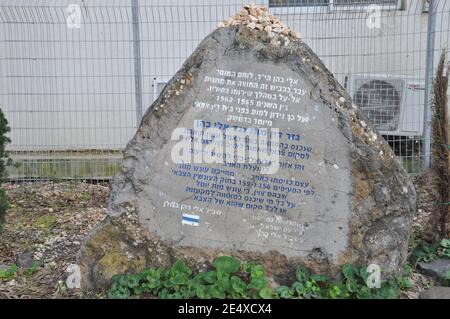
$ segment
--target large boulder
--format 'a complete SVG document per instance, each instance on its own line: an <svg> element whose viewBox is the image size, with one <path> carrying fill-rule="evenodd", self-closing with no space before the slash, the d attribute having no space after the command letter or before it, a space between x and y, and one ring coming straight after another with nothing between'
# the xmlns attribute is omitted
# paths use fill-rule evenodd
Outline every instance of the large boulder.
<svg viewBox="0 0 450 319"><path fill-rule="evenodd" d="M399 164L388 145L352 102L351 98L312 50L291 31L262 28L249 23L229 23L216 30L203 41L168 84L160 96L147 111L137 132L125 150L123 167L111 184L109 217L91 233L85 242L78 259L82 274L82 288L106 288L113 274L135 272L147 267L166 266L181 258L197 270L207 268L214 257L220 255L232 255L244 260L261 262L276 283L286 283L294 279L295 268L303 265L317 272L335 275L343 264L380 265L384 278L400 274L407 256L408 241L415 204L415 190L408 176ZM232 128L239 132L258 132L272 138L272 148L277 156L267 161L252 161L248 151L244 163L235 163L228 155L225 162L205 163L208 154L224 156L217 147L212 151L204 146L220 142L216 135L231 133L226 128ZM174 155L186 154L179 146L180 141L196 141L200 135L200 143L193 146L193 154L203 147L204 160L185 160L183 165ZM248 147L232 140L235 152ZM173 134L179 128L186 128L177 132L189 132L189 136Z"/></svg>

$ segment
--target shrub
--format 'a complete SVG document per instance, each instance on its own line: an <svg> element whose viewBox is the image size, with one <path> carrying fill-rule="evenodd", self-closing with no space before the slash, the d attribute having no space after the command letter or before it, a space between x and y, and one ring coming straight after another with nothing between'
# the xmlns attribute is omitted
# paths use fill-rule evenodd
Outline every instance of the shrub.
<svg viewBox="0 0 450 319"><path fill-rule="evenodd" d="M450 181L450 147L448 137L449 128L448 117L448 91L449 79L447 74L450 70L450 66L446 61L446 54L442 53L437 70L437 74L434 83L433 109L432 130L432 169L436 181L435 182L438 194L438 202L436 206L433 218L435 232L440 235L440 239L450 236L450 191L449 187Z"/></svg>

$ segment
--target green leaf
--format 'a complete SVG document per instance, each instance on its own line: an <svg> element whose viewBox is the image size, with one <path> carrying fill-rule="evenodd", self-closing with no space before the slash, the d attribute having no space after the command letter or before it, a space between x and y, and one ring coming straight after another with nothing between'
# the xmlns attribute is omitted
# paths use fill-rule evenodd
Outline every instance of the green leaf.
<svg viewBox="0 0 450 319"><path fill-rule="evenodd" d="M148 269L143 271L142 271L140 275L142 280L160 279L162 271L159 269Z"/></svg>
<svg viewBox="0 0 450 319"><path fill-rule="evenodd" d="M353 291L348 290L352 293L354 293L357 299L374 299L377 297L375 296L374 296L371 290L367 286L363 286L359 288L361 289L351 290Z"/></svg>
<svg viewBox="0 0 450 319"><path fill-rule="evenodd" d="M310 278L317 282L325 282L329 281L329 277L325 275L319 275L315 274L317 275L312 275Z"/></svg>
<svg viewBox="0 0 450 319"><path fill-rule="evenodd" d="M210 290L209 291L212 297L218 299L225 299L225 289L221 286L217 284L210 286Z"/></svg>
<svg viewBox="0 0 450 319"><path fill-rule="evenodd" d="M182 298L185 299L191 299L195 297L196 297L195 287L181 287L180 292L181 295L182 293Z"/></svg>
<svg viewBox="0 0 450 319"><path fill-rule="evenodd" d="M194 281L200 284L206 284L204 283L211 284L212 284L216 282L217 280L217 273L214 271L211 271L207 272L201 272L197 274L194 278Z"/></svg>
<svg viewBox="0 0 450 319"><path fill-rule="evenodd" d="M162 299L168 299L169 297L169 290L165 288L163 289L158 293L158 297Z"/></svg>
<svg viewBox="0 0 450 319"><path fill-rule="evenodd" d="M306 281L309 277L309 272L306 268L302 267L299 267L296 272L296 277L299 282L301 282Z"/></svg>
<svg viewBox="0 0 450 319"><path fill-rule="evenodd" d="M446 280L450 280L450 270L446 270L448 271L444 271L442 277L442 278Z"/></svg>
<svg viewBox="0 0 450 319"><path fill-rule="evenodd" d="M134 290L134 294L139 297L140 296L141 296L144 291L143 287L141 286L137 286L139 287L135 287Z"/></svg>
<svg viewBox="0 0 450 319"><path fill-rule="evenodd" d="M135 288L139 286L140 276L136 275L127 275L126 279L127 281L127 287L132 289Z"/></svg>
<svg viewBox="0 0 450 319"><path fill-rule="evenodd" d="M182 294L178 292L173 292L175 293L169 293L166 295L166 299L181 299L183 298Z"/></svg>
<svg viewBox="0 0 450 319"><path fill-rule="evenodd" d="M231 282L231 286L234 293L239 296L246 297L248 288L246 283L240 278L236 276L232 276L230 282Z"/></svg>
<svg viewBox="0 0 450 319"><path fill-rule="evenodd" d="M356 281L349 279L346 282L346 287L347 289L350 293L354 293L358 291L358 285Z"/></svg>
<svg viewBox="0 0 450 319"><path fill-rule="evenodd" d="M192 270L182 261L181 260L177 260L173 265L170 272L172 274L183 274L188 275L188 276L192 274Z"/></svg>
<svg viewBox="0 0 450 319"><path fill-rule="evenodd" d="M130 292L128 288L123 286L122 286L115 290L111 290L108 294L108 298L113 299L128 299L130 296Z"/></svg>
<svg viewBox="0 0 450 319"><path fill-rule="evenodd" d="M364 283L366 283L371 274L371 273L368 272L366 268L362 267L359 270L359 275L361 279L362 279Z"/></svg>
<svg viewBox="0 0 450 319"><path fill-rule="evenodd" d="M442 239L440 243L441 246L445 248L450 248L450 239Z"/></svg>
<svg viewBox="0 0 450 319"><path fill-rule="evenodd" d="M266 285L266 279L263 277L255 277L257 278L253 278L248 286L248 288L259 290L263 289Z"/></svg>
<svg viewBox="0 0 450 319"><path fill-rule="evenodd" d="M258 264L254 265L253 265L250 270L250 276L253 278L261 278L265 277L265 271L263 266Z"/></svg>
<svg viewBox="0 0 450 319"><path fill-rule="evenodd" d="M276 290L276 295L280 298L284 299L288 299L292 297L292 292L290 288L286 286L278 286Z"/></svg>
<svg viewBox="0 0 450 319"><path fill-rule="evenodd" d="M345 278L347 279L355 282L356 280L356 274L358 273L358 269L355 267L349 264L345 264L342 269L342 272Z"/></svg>
<svg viewBox="0 0 450 319"><path fill-rule="evenodd" d="M231 283L230 276L231 275L228 274L224 275L219 278L218 277L217 284L220 285L226 292L227 290L230 294L232 292L232 288Z"/></svg>
<svg viewBox="0 0 450 319"><path fill-rule="evenodd" d="M389 281L385 283L383 283L381 289L378 289L377 292L380 298L387 299L394 299L398 298L399 292L399 288L397 284L397 283L392 280Z"/></svg>
<svg viewBox="0 0 450 319"><path fill-rule="evenodd" d="M117 282L112 282L110 289L110 291L115 290L117 290L120 286L118 282L116 281Z"/></svg>
<svg viewBox="0 0 450 319"><path fill-rule="evenodd" d="M404 278L401 278L399 283L400 283L401 290L402 289L408 289L413 287L413 284L409 278L405 277L403 277Z"/></svg>
<svg viewBox="0 0 450 319"><path fill-rule="evenodd" d="M118 284L122 287L128 287L128 279L126 275L122 275L122 277L121 275L118 281Z"/></svg>
<svg viewBox="0 0 450 319"><path fill-rule="evenodd" d="M437 251L439 244L440 243L435 243L431 244L424 242L423 242L419 244L412 250L409 260L414 266L418 265L416 264L421 261L430 262L434 261L438 256L437 255Z"/></svg>
<svg viewBox="0 0 450 319"><path fill-rule="evenodd" d="M114 274L111 280L112 284L117 283L118 283L120 279L122 276L123 275L117 274L115 276Z"/></svg>
<svg viewBox="0 0 450 319"><path fill-rule="evenodd" d="M161 281L158 279L152 279L142 284L142 287L147 290L149 291L153 289L159 288L161 285Z"/></svg>
<svg viewBox="0 0 450 319"><path fill-rule="evenodd" d="M267 287L264 288L259 291L259 296L264 299L272 299L273 293L272 289Z"/></svg>
<svg viewBox="0 0 450 319"><path fill-rule="evenodd" d="M153 289L157 288L161 286L161 277L162 271L161 269L155 270L157 269L150 269L143 271L141 274L141 280L143 281L142 285L145 290L149 291Z"/></svg>
<svg viewBox="0 0 450 319"><path fill-rule="evenodd" d="M233 257L227 256L220 256L222 257L218 257L213 261L213 265L217 271L221 271L230 274L238 272L240 268L240 261Z"/></svg>
<svg viewBox="0 0 450 319"><path fill-rule="evenodd" d="M340 298L345 297L345 288L340 285L336 284L335 283L328 291L328 296L332 299L336 299Z"/></svg>
<svg viewBox="0 0 450 319"><path fill-rule="evenodd" d="M293 284L292 288L296 291L294 292L297 292L298 296L302 296L305 292L305 287L303 283L298 281L297 281Z"/></svg>
<svg viewBox="0 0 450 319"><path fill-rule="evenodd" d="M206 286L202 285L198 285L195 290L196 296L201 299L209 299L211 298L209 290L210 289Z"/></svg>
<svg viewBox="0 0 450 319"><path fill-rule="evenodd" d="M177 274L169 279L170 283L174 285L183 285L187 284L188 280L188 279L185 274Z"/></svg>
<svg viewBox="0 0 450 319"><path fill-rule="evenodd" d="M442 256L449 258L450 258L450 248L442 248L441 250Z"/></svg>
<svg viewBox="0 0 450 319"><path fill-rule="evenodd" d="M448 271L444 271L442 275L442 280L444 285L449 286L450 286L450 270L446 270Z"/></svg>

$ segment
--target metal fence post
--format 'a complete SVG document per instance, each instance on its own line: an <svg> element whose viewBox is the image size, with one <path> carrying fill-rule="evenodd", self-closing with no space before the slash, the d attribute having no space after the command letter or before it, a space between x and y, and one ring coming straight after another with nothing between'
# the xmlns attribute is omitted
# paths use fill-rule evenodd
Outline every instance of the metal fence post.
<svg viewBox="0 0 450 319"><path fill-rule="evenodd" d="M142 89L141 64L141 50L140 27L140 14L139 10L140 6L139 4L139 0L131 0L132 10L133 39L133 50L134 66L135 88L136 114L136 126L138 127L140 124L143 112Z"/></svg>
<svg viewBox="0 0 450 319"><path fill-rule="evenodd" d="M434 68L435 41L436 27L436 20L438 1L436 0L430 0L427 35L427 47L425 91L424 112L424 159L422 168L424 171L431 167L431 133L432 111Z"/></svg>

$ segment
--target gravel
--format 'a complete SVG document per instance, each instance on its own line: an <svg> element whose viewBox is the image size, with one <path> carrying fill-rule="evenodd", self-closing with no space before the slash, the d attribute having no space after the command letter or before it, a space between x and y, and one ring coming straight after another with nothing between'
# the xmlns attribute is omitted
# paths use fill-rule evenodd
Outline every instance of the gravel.
<svg viewBox="0 0 450 319"><path fill-rule="evenodd" d="M105 186L78 182L66 182L60 183L44 182L34 183L5 184L4 187L8 195L10 206L6 216L6 223L3 231L0 235L0 264L8 267L27 257L25 266L31 267L31 260L38 263L38 267L34 270L26 267L18 269L14 279L0 281L0 298L77 298L82 297L81 291L76 289L72 290L64 286L67 276L66 270L69 265L76 262L76 255L87 233L97 224L106 217L109 188Z"/></svg>

